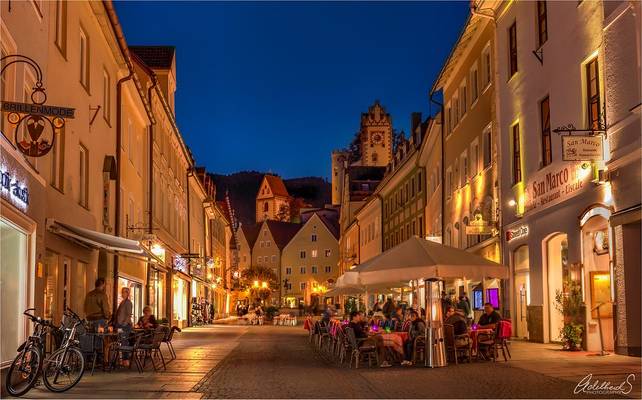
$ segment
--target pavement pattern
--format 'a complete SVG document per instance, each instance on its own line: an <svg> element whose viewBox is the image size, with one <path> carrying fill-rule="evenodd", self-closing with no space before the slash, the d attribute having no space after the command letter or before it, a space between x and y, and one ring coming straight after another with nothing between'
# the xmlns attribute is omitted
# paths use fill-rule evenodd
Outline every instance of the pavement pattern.
<svg viewBox="0 0 642 400"><path fill-rule="evenodd" d="M640 398L640 359L620 356L590 357L583 353L570 354L558 351L557 346L515 342L511 348L513 358L508 362L476 362L433 369L415 367L369 368L350 369L338 366L317 354L308 342L307 333L301 327L216 325L207 327L190 328L175 336L175 347L179 357L167 364L167 370L155 372L149 366L143 374L128 370L109 372L96 371L93 376L86 374L76 387L62 395L54 395L42 387L35 388L24 397L31 398L303 398L614 398L614 395L574 394L573 389L586 374L591 373L601 381L608 380L617 385L630 373L635 373L634 389L627 397Z"/></svg>

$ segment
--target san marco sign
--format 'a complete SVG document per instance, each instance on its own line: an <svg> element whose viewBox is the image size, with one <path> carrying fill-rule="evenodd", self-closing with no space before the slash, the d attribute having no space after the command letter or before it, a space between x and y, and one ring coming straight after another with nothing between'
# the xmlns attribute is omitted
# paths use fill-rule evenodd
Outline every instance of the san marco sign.
<svg viewBox="0 0 642 400"><path fill-rule="evenodd" d="M46 105L47 96L42 81L43 77L42 70L35 60L23 55L15 54L0 58L1 68L0 75L4 74L5 70L13 64L22 63L29 65L35 72L37 81L32 89L31 98L32 103L16 102L1 100L1 113L7 113L7 121L14 126L14 139L17 150L30 157L41 157L47 154L55 145L56 132L64 127L66 118L74 118L75 108Z"/></svg>

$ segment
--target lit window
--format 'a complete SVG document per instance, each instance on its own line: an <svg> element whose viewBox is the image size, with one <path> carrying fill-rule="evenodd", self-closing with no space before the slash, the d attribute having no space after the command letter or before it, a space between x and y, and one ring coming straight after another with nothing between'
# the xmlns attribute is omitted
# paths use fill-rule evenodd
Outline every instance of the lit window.
<svg viewBox="0 0 642 400"><path fill-rule="evenodd" d="M514 124L512 128L513 161L512 159L513 184L516 184L522 181L521 166L521 154L520 143L519 128L519 124Z"/></svg>
<svg viewBox="0 0 642 400"><path fill-rule="evenodd" d="M547 12L546 1L542 0L537 0L537 13L538 35L538 44L540 48L546 41L548 37L547 28Z"/></svg>
<svg viewBox="0 0 642 400"><path fill-rule="evenodd" d="M540 102L540 124L541 130L542 152L542 161L544 167L552 163L552 158L551 132L550 123L550 109L549 98L548 96Z"/></svg>
<svg viewBox="0 0 642 400"><path fill-rule="evenodd" d="M311 250L311 254L312 258L316 258L318 255L317 250L315 249L313 250Z"/></svg>

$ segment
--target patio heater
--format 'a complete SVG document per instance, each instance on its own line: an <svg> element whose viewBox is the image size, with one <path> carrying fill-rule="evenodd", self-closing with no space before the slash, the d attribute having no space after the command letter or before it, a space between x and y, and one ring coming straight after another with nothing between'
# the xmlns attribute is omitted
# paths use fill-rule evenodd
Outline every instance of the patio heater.
<svg viewBox="0 0 642 400"><path fill-rule="evenodd" d="M425 340L425 349L426 355L424 358L424 363L426 367L435 368L447 366L443 329L441 300L439 280L435 278L424 279L426 300L426 322L427 326Z"/></svg>

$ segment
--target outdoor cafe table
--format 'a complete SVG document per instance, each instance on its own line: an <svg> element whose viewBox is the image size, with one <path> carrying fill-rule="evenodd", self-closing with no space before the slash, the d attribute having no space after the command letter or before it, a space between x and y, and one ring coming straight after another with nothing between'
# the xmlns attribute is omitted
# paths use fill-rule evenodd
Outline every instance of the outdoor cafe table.
<svg viewBox="0 0 642 400"><path fill-rule="evenodd" d="M96 340L97 338L102 339L103 345L103 370L105 370L109 363L110 357L109 351L111 343L112 343L118 340L118 332L115 331L111 332L106 331L104 332L88 332L86 335L93 337L92 347L95 347Z"/></svg>
<svg viewBox="0 0 642 400"><path fill-rule="evenodd" d="M478 352L478 336L479 334L490 335L494 332L492 328L484 328L470 329L469 327L469 336L471 337L473 354L474 352L475 356Z"/></svg>
<svg viewBox="0 0 642 400"><path fill-rule="evenodd" d="M392 332L388 333L380 333L383 339L383 343L385 347L389 347L396 352L402 355L404 354L404 344L409 338L408 332Z"/></svg>

